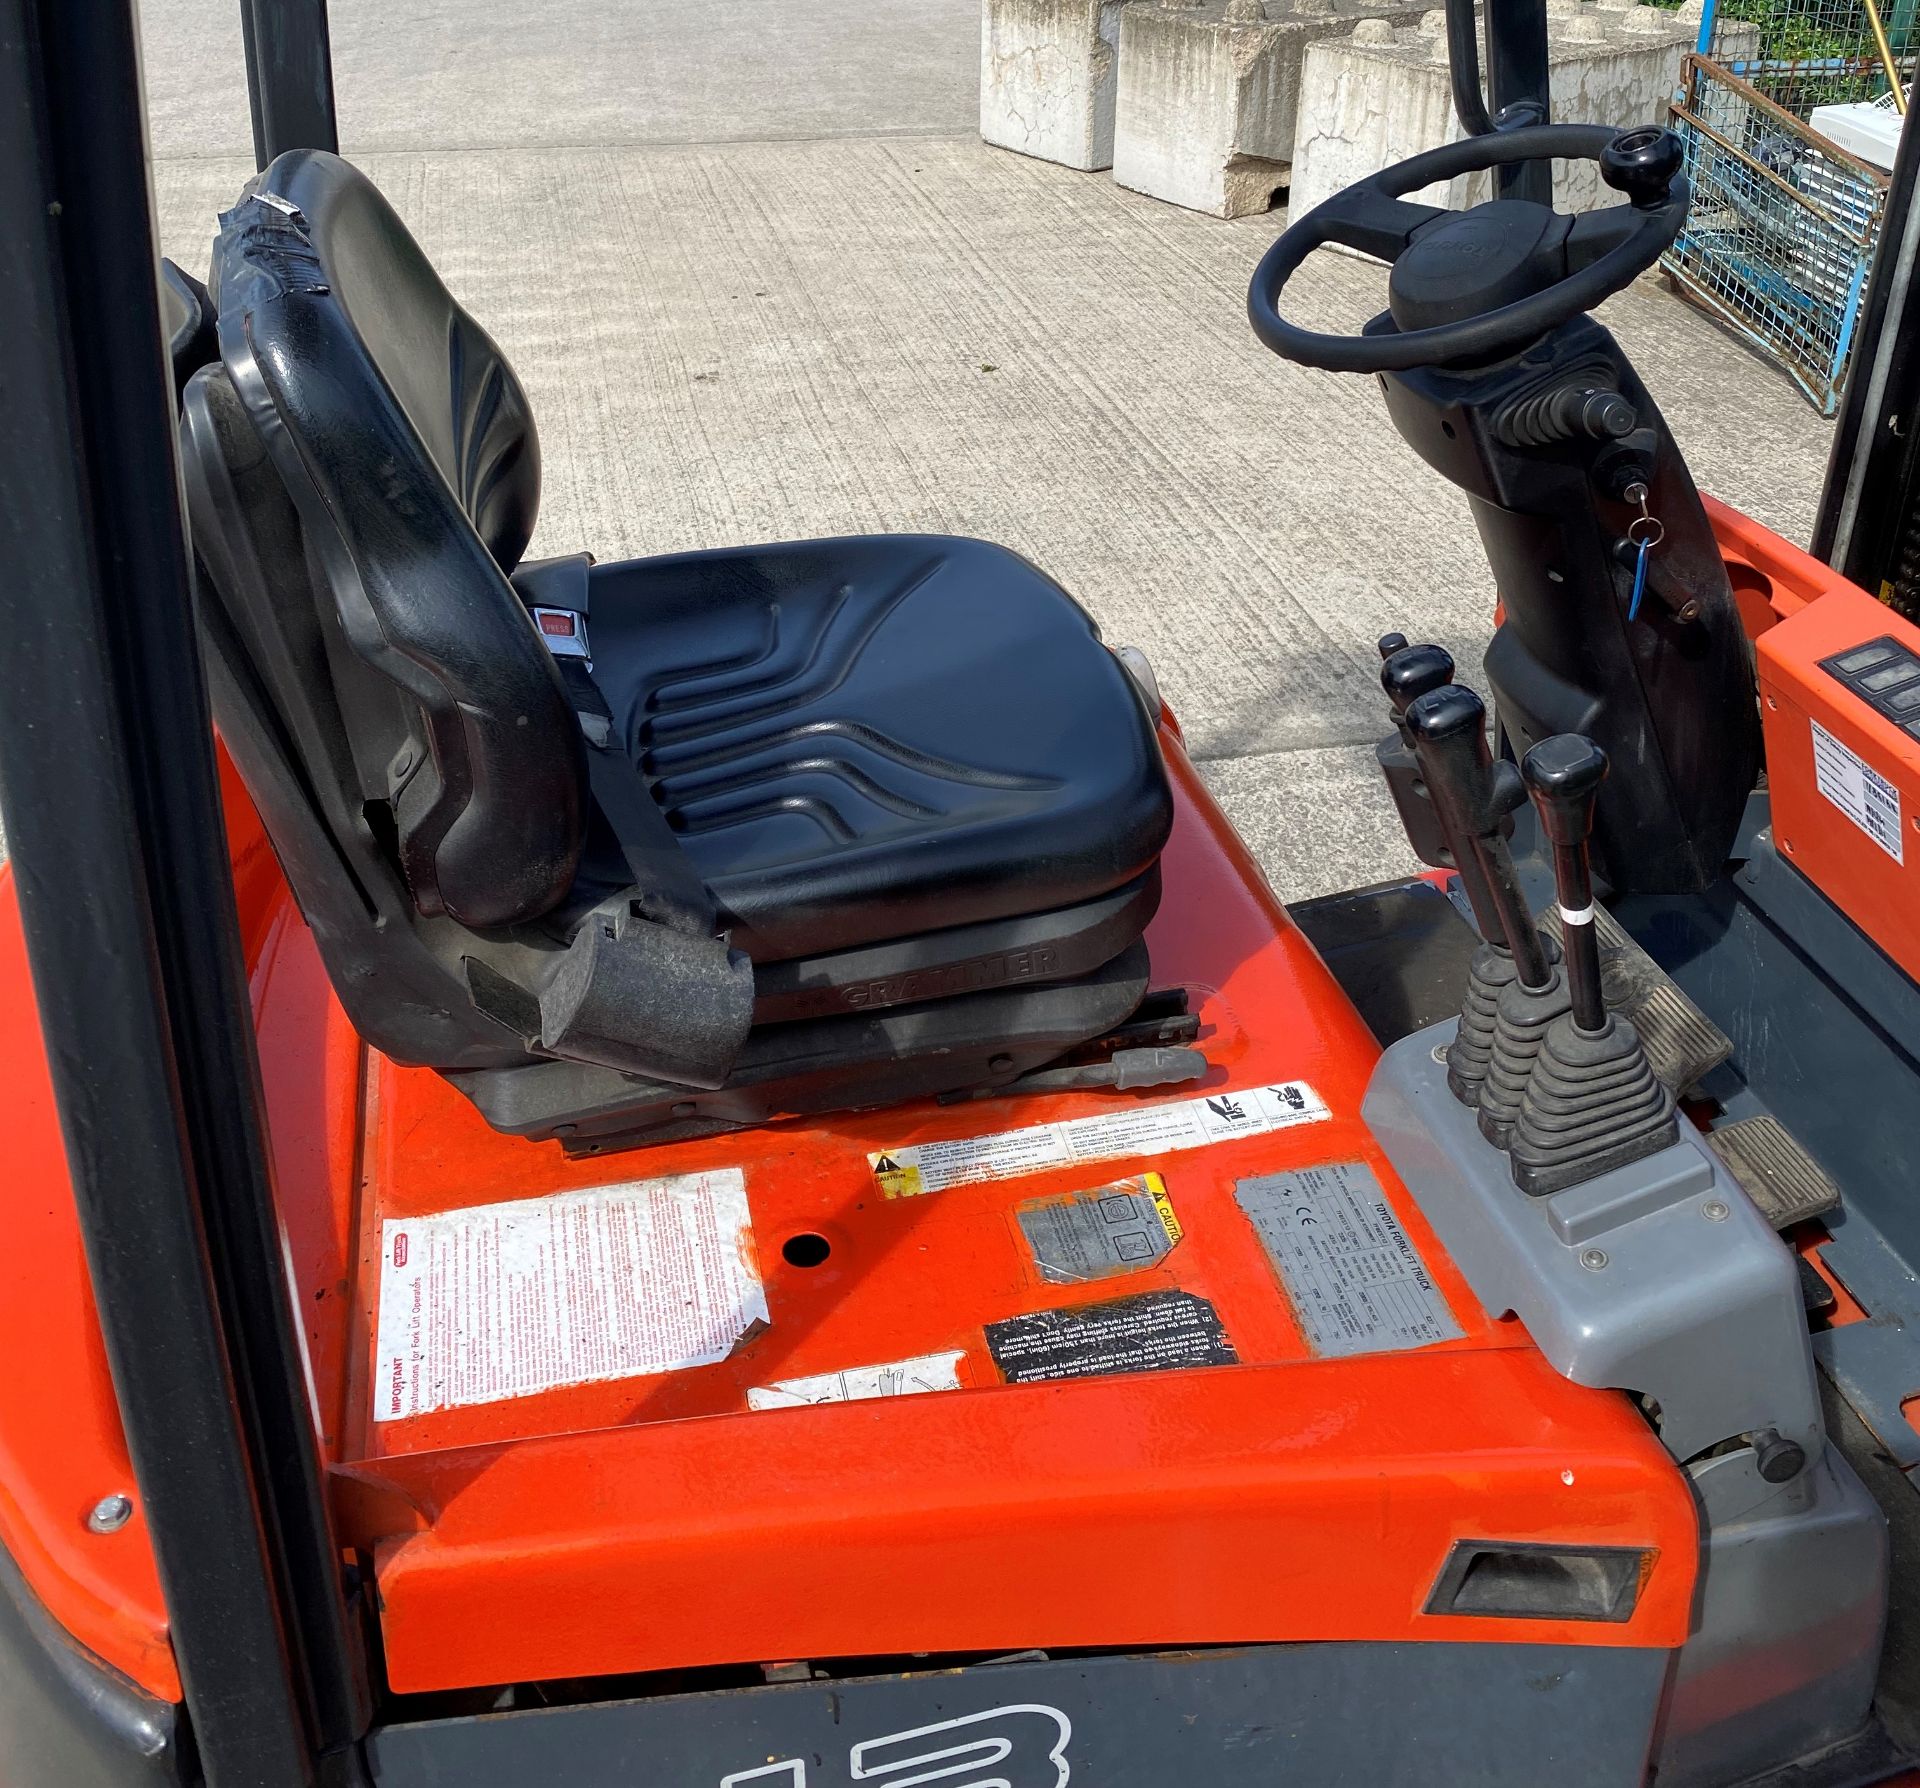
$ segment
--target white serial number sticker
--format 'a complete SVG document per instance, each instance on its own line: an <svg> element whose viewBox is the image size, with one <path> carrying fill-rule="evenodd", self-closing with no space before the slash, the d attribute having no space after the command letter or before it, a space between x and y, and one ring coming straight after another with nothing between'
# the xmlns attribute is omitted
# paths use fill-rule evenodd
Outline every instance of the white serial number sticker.
<svg viewBox="0 0 1920 1788"><path fill-rule="evenodd" d="M764 1410L924 1394L962 1389L959 1371L964 1351L952 1350L897 1361L786 1380L747 1390L749 1408Z"/></svg>
<svg viewBox="0 0 1920 1788"><path fill-rule="evenodd" d="M1821 793L1897 862L1904 864L1901 803L1898 789L1816 721L1811 722L1816 785Z"/></svg>
<svg viewBox="0 0 1920 1788"><path fill-rule="evenodd" d="M1196 1148L1329 1119L1332 1113L1305 1082L1288 1082L1102 1114L1082 1119L870 1153L868 1161L885 1197L915 1196L970 1182L1029 1175L1064 1165Z"/></svg>

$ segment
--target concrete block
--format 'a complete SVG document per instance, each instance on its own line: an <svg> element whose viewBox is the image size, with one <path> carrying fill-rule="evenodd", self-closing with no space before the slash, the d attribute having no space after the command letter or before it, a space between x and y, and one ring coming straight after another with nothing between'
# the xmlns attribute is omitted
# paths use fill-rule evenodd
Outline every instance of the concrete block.
<svg viewBox="0 0 1920 1788"><path fill-rule="evenodd" d="M1117 51L1124 0L982 0L980 134L987 143L1083 170L1103 169L1113 164Z"/></svg>
<svg viewBox="0 0 1920 1788"><path fill-rule="evenodd" d="M1436 9L1410 30L1363 24L1349 36L1312 44L1305 58L1290 197L1290 211L1300 216L1339 189L1423 150L1463 136L1452 109L1443 15ZM1662 122L1680 77L1681 58L1693 46L1699 23L1634 0L1547 0L1550 86L1553 119L1625 126ZM1555 204L1564 211L1584 211L1621 201L1591 162L1555 166ZM1491 176L1473 175L1410 196L1421 202L1465 207L1491 197Z"/></svg>
<svg viewBox="0 0 1920 1788"><path fill-rule="evenodd" d="M1113 177L1124 186L1191 209L1228 217L1266 211L1289 182L1304 56L1316 41L1344 34L1365 18L1409 23L1420 16L1420 5L1377 0L1149 0L1127 8L1121 24Z"/></svg>

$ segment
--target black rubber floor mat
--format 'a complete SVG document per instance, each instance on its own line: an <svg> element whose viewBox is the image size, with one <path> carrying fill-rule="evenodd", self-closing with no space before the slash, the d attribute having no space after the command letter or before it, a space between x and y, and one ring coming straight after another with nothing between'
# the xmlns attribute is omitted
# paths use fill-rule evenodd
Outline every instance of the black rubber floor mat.
<svg viewBox="0 0 1920 1788"><path fill-rule="evenodd" d="M1714 1128L1706 1137L1743 1189L1776 1229L1782 1230L1840 1207L1840 1189L1780 1122L1769 1113Z"/></svg>

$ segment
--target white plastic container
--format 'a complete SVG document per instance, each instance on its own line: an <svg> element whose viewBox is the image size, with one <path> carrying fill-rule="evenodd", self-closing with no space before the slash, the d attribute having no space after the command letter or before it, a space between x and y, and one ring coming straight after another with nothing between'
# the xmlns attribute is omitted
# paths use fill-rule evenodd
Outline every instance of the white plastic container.
<svg viewBox="0 0 1920 1788"><path fill-rule="evenodd" d="M1809 121L1811 129L1865 162L1888 172L1892 169L1904 120L1892 105L1891 94L1878 99L1820 106L1813 109Z"/></svg>

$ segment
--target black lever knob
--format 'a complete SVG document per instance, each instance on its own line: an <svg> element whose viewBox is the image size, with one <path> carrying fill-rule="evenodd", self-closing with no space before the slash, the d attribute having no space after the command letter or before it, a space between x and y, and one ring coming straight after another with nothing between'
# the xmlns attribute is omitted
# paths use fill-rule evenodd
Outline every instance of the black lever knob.
<svg viewBox="0 0 1920 1788"><path fill-rule="evenodd" d="M1602 177L1607 184L1627 194L1633 206L1645 210L1666 203L1673 183L1684 165L1685 150L1676 133L1657 125L1623 131L1602 151L1599 160Z"/></svg>
<svg viewBox="0 0 1920 1788"><path fill-rule="evenodd" d="M1460 839L1459 863L1462 880L1484 935L1505 940L1520 980L1528 988L1546 987L1551 978L1549 960L1518 883L1501 824L1510 807L1510 778L1497 777L1487 739L1484 704L1469 687L1449 683L1418 695L1407 708L1405 720L1430 796L1450 836Z"/></svg>
<svg viewBox="0 0 1920 1788"><path fill-rule="evenodd" d="M1595 934L1589 845L1598 793L1610 769L1606 752L1584 735L1560 734L1540 742L1527 753L1521 769L1552 854L1573 1017L1578 1028L1592 1033L1604 1029L1606 1020Z"/></svg>
<svg viewBox="0 0 1920 1788"><path fill-rule="evenodd" d="M1384 660L1381 671L1381 682L1396 716L1403 716L1411 703L1427 691L1451 684L1455 673L1455 663L1446 649L1434 644L1408 645L1402 640L1402 645Z"/></svg>
<svg viewBox="0 0 1920 1788"><path fill-rule="evenodd" d="M1450 682L1454 670L1451 656L1437 646L1410 646L1404 634L1394 632L1380 639L1382 685L1388 694L1395 733L1379 746L1376 756L1414 853L1426 863L1458 870L1471 853L1464 841L1449 830L1429 795L1404 717L1405 706L1426 689Z"/></svg>

